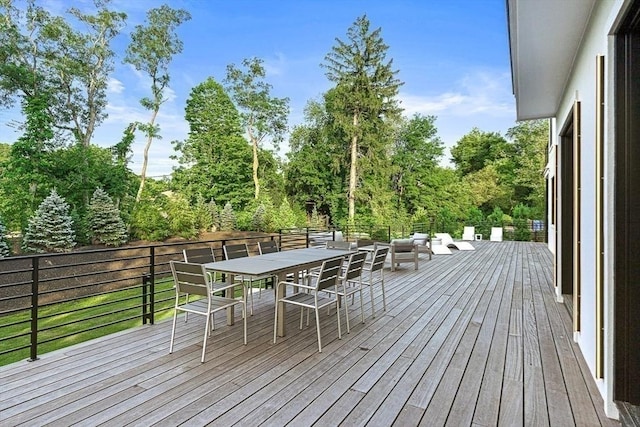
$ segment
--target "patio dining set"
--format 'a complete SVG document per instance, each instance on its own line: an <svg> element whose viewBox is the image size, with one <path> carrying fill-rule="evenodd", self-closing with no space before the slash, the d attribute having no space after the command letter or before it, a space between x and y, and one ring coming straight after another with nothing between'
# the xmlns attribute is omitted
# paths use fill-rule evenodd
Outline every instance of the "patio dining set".
<svg viewBox="0 0 640 427"><path fill-rule="evenodd" d="M178 313L184 313L186 322L191 314L206 317L201 362L205 361L207 339L213 330L215 312L226 311L228 325L233 325L235 320L234 308L239 307L242 315L244 344L247 344L247 318L253 314L253 297L254 283L258 283L258 298L262 293L262 284L269 280L275 282L274 345L278 336L285 336L285 305L292 305L300 308L300 329L303 328L304 313L307 312L307 326L309 322L309 311L314 310L318 337L318 352L322 351L319 313L321 309L335 307L339 337L341 337L341 321L340 310L344 307L347 330L350 333L349 316L345 300L359 295L362 323L364 318L363 288L369 288L373 316L374 286L380 286L384 301L384 263L390 247L376 244L373 250L353 250L349 242L327 242L324 248L309 248L280 251L274 241L258 243L260 255L250 256L246 244L228 245L224 247L225 260L216 261L212 248L184 250L184 261L171 261L171 268L175 284L175 307L169 353L173 352Z"/></svg>

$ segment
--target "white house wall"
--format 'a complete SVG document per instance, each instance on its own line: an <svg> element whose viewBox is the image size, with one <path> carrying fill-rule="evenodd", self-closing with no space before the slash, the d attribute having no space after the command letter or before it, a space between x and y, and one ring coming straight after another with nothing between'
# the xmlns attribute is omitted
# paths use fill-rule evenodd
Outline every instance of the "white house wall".
<svg viewBox="0 0 640 427"><path fill-rule="evenodd" d="M594 377L596 370L596 222L596 89L596 57L602 54L605 58L605 81L612 82L613 45L609 37L612 24L620 13L623 5L622 1L603 1L598 3L591 17L588 32L584 35L582 44L574 63L573 71L567 83L555 120L557 124L552 138L561 143L558 133L570 115L575 101L580 101L581 107L580 121L581 175L580 233L581 241L580 256L581 300L579 310L581 317L581 329L574 336ZM607 329L612 325L613 315L612 292L613 268L612 257L609 249L613 248L613 207L613 146L612 127L607 124L613 117L612 87L610 83L605 86L605 143L607 147L605 155L605 173L610 184L605 189L605 249L608 254L608 260L605 264L605 287L607 294L605 298L605 336L609 337L613 336L612 329ZM609 416L618 416L612 398L612 389L613 367L612 361L613 343L608 341L605 357L605 379L596 381L605 401L605 408ZM550 250L555 251L555 247L549 238ZM562 228L571 224L560 224Z"/></svg>

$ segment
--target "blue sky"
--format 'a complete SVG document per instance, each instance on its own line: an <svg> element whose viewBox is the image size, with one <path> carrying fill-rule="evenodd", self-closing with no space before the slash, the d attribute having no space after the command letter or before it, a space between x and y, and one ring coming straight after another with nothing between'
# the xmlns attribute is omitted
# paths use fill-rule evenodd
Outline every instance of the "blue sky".
<svg viewBox="0 0 640 427"><path fill-rule="evenodd" d="M435 116L439 135L446 146L445 165L450 155L448 149L474 127L503 134L515 124L515 104L511 86L505 0L200 0L169 0L170 7L187 9L193 17L177 30L184 44L183 53L175 57L170 67L171 79L169 101L162 106L158 119L163 139L153 141L147 176L159 176L170 173L173 162L168 156L173 153L170 141L186 139L188 127L184 119L185 103L192 88L210 76L220 82L224 78L226 66L231 63L239 65L244 58L258 57L264 60L268 82L272 84L274 96L290 98L290 126L302 123L304 107L309 100L318 98L331 86L320 65L338 38L346 40L346 31L360 15L367 14L373 28L382 27L382 37L389 47L388 53L403 84L399 97L406 116L416 113ZM141 0L114 0L110 7L128 13L128 26L116 40L114 47L119 56L109 87L108 118L95 133L94 143L108 147L119 140L126 125L133 120L148 121L150 114L140 106L139 99L150 94L148 78L121 62L133 27L143 22L146 10L161 5L161 1ZM85 10L92 4L87 0L36 0L55 14L63 14L70 5ZM12 141L19 137L5 124L15 116L16 111L0 112L0 139ZM140 135L136 139L131 167L134 172L140 172L145 139ZM286 143L281 145L281 155L287 150Z"/></svg>

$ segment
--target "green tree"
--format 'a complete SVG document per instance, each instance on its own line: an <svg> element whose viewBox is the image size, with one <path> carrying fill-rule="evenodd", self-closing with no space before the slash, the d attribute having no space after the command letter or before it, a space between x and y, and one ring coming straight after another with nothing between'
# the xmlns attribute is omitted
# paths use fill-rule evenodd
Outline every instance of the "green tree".
<svg viewBox="0 0 640 427"><path fill-rule="evenodd" d="M511 139L515 151L514 190L516 200L531 207L531 215L536 218L543 218L545 209L545 188L544 169L546 165L546 158L549 133L549 123L546 119L521 122L507 131L507 137Z"/></svg>
<svg viewBox="0 0 640 427"><path fill-rule="evenodd" d="M5 226L1 217L0 218L0 259L7 257L11 255L11 253L7 239L7 231Z"/></svg>
<svg viewBox="0 0 640 427"><path fill-rule="evenodd" d="M242 123L251 144L253 153L252 174L254 185L254 197L258 200L260 193L259 166L259 153L262 142L268 137L276 150L287 128L287 118L289 111L289 98L274 98L271 94L272 86L265 81L266 74L262 59L253 58L243 60L242 64L245 70L239 68L232 64L227 66L227 72L225 80L226 86L240 112Z"/></svg>
<svg viewBox="0 0 640 427"><path fill-rule="evenodd" d="M397 72L392 67L392 60L386 61L387 47L381 36L381 27L370 32L370 23L366 16L358 17L347 33L347 42L336 38L336 44L325 57L324 67L328 79L336 84L332 98L330 111L334 116L336 124L344 132L349 162L347 201L349 221L354 221L356 196L359 177L365 175L369 172L381 174L386 165L380 163L386 158L388 144L391 136L390 128L401 112L396 96L402 83L396 78ZM376 191L379 185L373 184L370 189Z"/></svg>
<svg viewBox="0 0 640 427"><path fill-rule="evenodd" d="M339 210L338 206L344 203L346 172L349 169L344 167L344 154L339 152L335 130L330 124L331 118L325 107L325 102L310 101L305 108L305 124L296 126L291 133L289 143L290 149L287 154L288 160L285 169L285 181L286 193L290 200L297 205L306 207L309 215L309 209L315 209L322 215L327 216Z"/></svg>
<svg viewBox="0 0 640 427"><path fill-rule="evenodd" d="M88 209L88 221L91 232L90 233L93 240L102 244L109 246L119 246L127 241L127 233L125 225L120 215L120 212L109 195L102 188L96 188L92 196Z"/></svg>
<svg viewBox="0 0 640 427"><path fill-rule="evenodd" d="M173 172L173 187L184 194L194 203L199 194L206 200L215 200L222 204L229 202L236 206L243 207L253 198L250 170L251 164L251 148L242 136L242 130L239 113L221 85L209 77L206 81L193 88L187 101L185 117L189 124L189 134L186 141L173 141L180 166Z"/></svg>
<svg viewBox="0 0 640 427"><path fill-rule="evenodd" d="M0 209L10 229L15 230L22 230L26 228L28 221L41 201L48 195L50 190L53 185L51 177L54 170L52 163L52 153L55 149L55 145L52 140L54 135L52 117L46 112L49 98L45 93L23 99L23 110L26 115L26 122L23 135L12 145L9 157L2 167L2 173L0 177Z"/></svg>
<svg viewBox="0 0 640 427"><path fill-rule="evenodd" d="M69 205L57 193L54 188L46 199L42 202L29 222L26 233L23 238L23 249L28 252L69 252L75 245L75 234L73 230L73 221L69 209Z"/></svg>
<svg viewBox="0 0 640 427"><path fill-rule="evenodd" d="M59 16L53 16L45 9L36 5L33 1L28 2L26 10L15 8L11 0L0 1L0 101L10 106L17 97L25 100L48 93L47 111L55 128L62 132L70 133L75 141L88 147L95 129L105 118L107 81L112 71L115 54L111 47L111 43L125 25L126 14L108 10L109 0L94 0L95 14L86 14L75 8L68 9L69 21Z"/></svg>
<svg viewBox="0 0 640 427"><path fill-rule="evenodd" d="M191 17L188 11L181 9L173 9L166 5L152 9L147 12L146 25L137 25L131 36L131 41L127 49L124 62L130 64L138 71L146 73L151 78L151 97L145 97L140 102L143 107L151 112L151 117L148 123L141 124L137 127L145 133L147 140L144 150L140 185L136 198L136 202L140 201L145 183L149 152L153 139L160 139L159 127L156 123L157 116L161 106L167 99L165 93L169 86L170 79L169 68L173 56L182 52L183 44L176 34L176 28Z"/></svg>
<svg viewBox="0 0 640 427"><path fill-rule="evenodd" d="M442 141L438 138L435 123L435 116L423 116L415 114L410 120L403 122L396 140L392 158L393 168L392 180L400 209L403 205L409 214L413 214L418 208L434 204L435 199L439 198L439 188L438 183L434 178L434 171L438 166L438 161L443 155L444 150Z"/></svg>
<svg viewBox="0 0 640 427"><path fill-rule="evenodd" d="M484 132L477 128L473 128L472 130L461 138L451 150L452 159L457 169L462 176L482 170L484 167L501 159L512 157L513 153L511 148L507 142L499 133L493 132Z"/></svg>

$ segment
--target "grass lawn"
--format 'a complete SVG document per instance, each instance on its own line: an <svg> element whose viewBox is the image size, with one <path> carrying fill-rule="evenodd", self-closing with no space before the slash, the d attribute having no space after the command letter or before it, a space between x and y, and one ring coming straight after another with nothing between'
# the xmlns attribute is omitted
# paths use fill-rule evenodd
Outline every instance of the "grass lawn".
<svg viewBox="0 0 640 427"><path fill-rule="evenodd" d="M142 325L142 303L141 288L138 287L101 295L83 298L73 301L54 304L39 308L38 315L38 355L137 326ZM0 352L23 347L26 348L0 355L0 366L29 358L31 319L29 309L25 311L0 318L0 329L4 338L0 343ZM169 278L155 284L156 298L154 320L159 321L172 316L174 300L173 280Z"/></svg>

